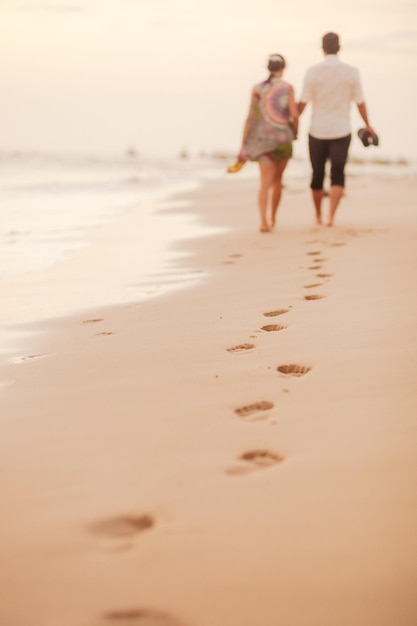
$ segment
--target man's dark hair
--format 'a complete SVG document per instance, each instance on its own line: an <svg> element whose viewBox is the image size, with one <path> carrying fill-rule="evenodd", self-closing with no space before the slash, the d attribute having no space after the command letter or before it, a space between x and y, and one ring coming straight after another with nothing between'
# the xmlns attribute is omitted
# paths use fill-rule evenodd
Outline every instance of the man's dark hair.
<svg viewBox="0 0 417 626"><path fill-rule="evenodd" d="M340 49L339 41L339 37L336 33L330 32L323 36L322 41L322 46L325 53L330 54L336 54Z"/></svg>

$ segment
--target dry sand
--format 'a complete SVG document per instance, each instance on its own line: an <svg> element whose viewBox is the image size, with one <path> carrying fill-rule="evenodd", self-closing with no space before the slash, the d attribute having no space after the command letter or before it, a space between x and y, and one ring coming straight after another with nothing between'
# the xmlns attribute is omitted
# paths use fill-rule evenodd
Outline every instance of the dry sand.
<svg viewBox="0 0 417 626"><path fill-rule="evenodd" d="M0 626L369 626L415 626L417 622L417 501L416 374L417 370L416 281L417 255L417 180L391 181L351 179L334 228L315 227L308 191L284 195L275 234L257 234L255 182L237 175L193 193L194 205L207 223L230 229L221 234L183 245L192 253L187 266L205 275L199 285L148 302L96 310L51 324L22 362L1 368L1 379L15 382L0 393L1 441ZM126 218L126 232L134 228L133 216Z"/></svg>

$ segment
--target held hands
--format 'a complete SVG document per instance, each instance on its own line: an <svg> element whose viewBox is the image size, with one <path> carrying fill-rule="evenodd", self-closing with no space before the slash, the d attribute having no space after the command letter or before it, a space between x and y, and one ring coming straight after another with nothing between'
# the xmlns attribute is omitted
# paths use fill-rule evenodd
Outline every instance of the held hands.
<svg viewBox="0 0 417 626"><path fill-rule="evenodd" d="M297 140L298 138L298 121L292 120L289 122L293 135L293 140Z"/></svg>

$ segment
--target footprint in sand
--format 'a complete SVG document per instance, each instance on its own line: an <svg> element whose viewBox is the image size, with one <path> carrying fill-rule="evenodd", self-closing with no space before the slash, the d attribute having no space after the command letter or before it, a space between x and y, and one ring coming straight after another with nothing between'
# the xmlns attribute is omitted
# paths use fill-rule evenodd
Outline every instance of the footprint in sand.
<svg viewBox="0 0 417 626"><path fill-rule="evenodd" d="M316 258L315 257L314 262L321 263L325 262L328 260L324 258Z"/></svg>
<svg viewBox="0 0 417 626"><path fill-rule="evenodd" d="M48 355L44 354L36 354L32 355L30 355L19 357L21 358L17 359L21 361L34 360L46 357Z"/></svg>
<svg viewBox="0 0 417 626"><path fill-rule="evenodd" d="M334 275L330 273L318 273L317 276L321 278L326 278L331 277Z"/></svg>
<svg viewBox="0 0 417 626"><path fill-rule="evenodd" d="M275 453L265 449L256 449L244 453L238 458L241 460L248 461L260 467L264 467L276 464L283 461L283 457Z"/></svg>
<svg viewBox="0 0 417 626"><path fill-rule="evenodd" d="M235 261L234 260L239 258L243 256L242 254L238 253L228 254L228 260L223 261L223 264L227 264L231 265L234 264Z"/></svg>
<svg viewBox="0 0 417 626"><path fill-rule="evenodd" d="M349 236L356 237L366 234L375 233L373 232L378 232L373 229L369 229L365 228L363 229L348 229L346 232Z"/></svg>
<svg viewBox="0 0 417 626"><path fill-rule="evenodd" d="M307 255L313 256L320 255L321 253L321 251L310 251L312 252L307 252Z"/></svg>
<svg viewBox="0 0 417 626"><path fill-rule="evenodd" d="M133 546L133 541L137 535L146 531L154 527L156 522L153 516L149 514L129 514L112 517L95 523L90 526L90 532L97 536L105 542L110 542L113 547L120 549L129 548Z"/></svg>
<svg viewBox="0 0 417 626"><path fill-rule="evenodd" d="M334 243L330 243L329 246L334 247L339 247L344 246L347 244L344 242L332 242Z"/></svg>
<svg viewBox="0 0 417 626"><path fill-rule="evenodd" d="M116 626L185 626L176 619L164 612L162 612L151 609L130 608L110 611L104 614L100 621L93 626L111 626L112 624Z"/></svg>
<svg viewBox="0 0 417 626"><path fill-rule="evenodd" d="M312 368L308 366L295 364L284 364L277 367L277 371L282 374L289 376L299 377L304 375L308 373Z"/></svg>
<svg viewBox="0 0 417 626"><path fill-rule="evenodd" d="M259 413L272 409L275 405L271 402L267 401L259 401L239 408L234 411L238 416L245 420L251 421L255 421L268 418L266 415L260 415Z"/></svg>
<svg viewBox="0 0 417 626"><path fill-rule="evenodd" d="M323 283L316 283L312 284L306 285L303 287L306 289L315 288L323 285L321 284Z"/></svg>
<svg viewBox="0 0 417 626"><path fill-rule="evenodd" d="M284 461L284 457L276 453L266 449L256 449L245 452L238 457L238 461L242 461L243 464L234 466L227 469L225 473L232 475L238 475L247 473L256 470L273 466Z"/></svg>
<svg viewBox="0 0 417 626"><path fill-rule="evenodd" d="M255 348L255 345L250 343L243 343L226 349L227 351L232 352L238 352L248 350Z"/></svg>
<svg viewBox="0 0 417 626"><path fill-rule="evenodd" d="M271 325L266 325L261 327L261 330L268 332L272 332L279 331L283 330L287 328L287 326L275 324L269 324Z"/></svg>
<svg viewBox="0 0 417 626"><path fill-rule="evenodd" d="M263 313L264 316L269 317L273 317L281 315L289 312L289 309L280 309L272 311Z"/></svg>
<svg viewBox="0 0 417 626"><path fill-rule="evenodd" d="M114 332L110 331L105 331L103 332L97 333L96 336L109 336L115 334Z"/></svg>
<svg viewBox="0 0 417 626"><path fill-rule="evenodd" d="M304 299L309 301L312 300L316 300L325 298L325 296L317 294L310 294L304 296Z"/></svg>
<svg viewBox="0 0 417 626"><path fill-rule="evenodd" d="M322 269L322 266L320 265L316 265L312 266L309 266L308 269L311 270L317 270Z"/></svg>
<svg viewBox="0 0 417 626"><path fill-rule="evenodd" d="M83 321L82 323L84 324L88 324L102 322L103 320L103 318L95 318L93 319L88 319Z"/></svg>

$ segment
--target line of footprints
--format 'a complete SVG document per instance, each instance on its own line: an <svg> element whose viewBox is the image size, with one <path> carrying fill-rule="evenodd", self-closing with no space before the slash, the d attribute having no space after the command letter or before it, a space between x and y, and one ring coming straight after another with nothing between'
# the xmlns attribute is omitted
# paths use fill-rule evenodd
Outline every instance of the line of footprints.
<svg viewBox="0 0 417 626"><path fill-rule="evenodd" d="M227 473L231 475L240 475L255 470L269 467L284 461L284 457L279 453L266 449L253 449L245 452L236 459L240 464L228 469ZM234 412L239 418L245 421L257 421L268 417L267 412L274 408L273 402L265 400L260 400L250 404L236 408ZM310 271L317 272L316 277L327 281L333 276L322 269L326 260L320 250L308 250L307 255L311 261L308 267ZM278 365L276 369L281 375L289 377L301 377L308 373L312 368L306 365L290 363ZM303 298L308 301L319 300L326 296L316 293L310 293L312 289L322 286L324 282L316 282L303 286L308 292ZM252 343L243 343L227 348L227 351L234 353L251 350L257 347ZM262 325L261 330L268 332L276 332L284 330L288 327L277 323ZM273 318L289 313L289 307L262 313L266 318ZM328 244L332 246L344 246L343 241ZM305 243L316 246L321 241L314 240ZM289 390L283 389L284 392Z"/></svg>
<svg viewBox="0 0 417 626"><path fill-rule="evenodd" d="M129 513L108 518L89 525L88 531L93 534L103 550L124 551L133 548L139 536L156 527L157 520L154 515L147 513ZM187 626L181 621L167 613L145 607L130 607L108 611L100 616L91 626ZM266 449L252 449L243 453L238 457L236 466L226 469L228 475L241 475L253 470L267 468L284 461L284 457L279 453ZM272 401L260 400L237 408L233 411L242 421L256 421L268 417L267 412L275 407ZM332 275L323 272L324 259L320 250L311 250L306 253L311 260L308 269L317 273L317 278L328 280ZM311 370L310 366L291 363L277 365L277 370L280 374L291 377L302 377ZM304 286L308 293L304 296L304 300L316 300L326 297L319 294L311 293L310 290L323 286L324 282L315 282ZM228 348L227 352L234 353L255 349L254 343L242 343ZM260 328L266 332L275 332L285 330L287 326L276 323L268 323ZM289 312L288 307L262 313L267 318L272 320ZM101 318L83 320L83 324L93 325L105 321ZM98 336L109 336L112 332L99 332ZM328 245L343 246L345 242L336 242ZM305 243L317 245L322 242L316 240ZM229 255L234 259L242 255Z"/></svg>

